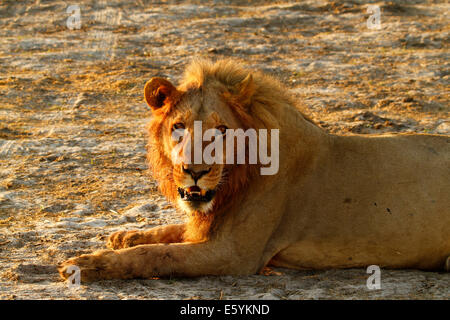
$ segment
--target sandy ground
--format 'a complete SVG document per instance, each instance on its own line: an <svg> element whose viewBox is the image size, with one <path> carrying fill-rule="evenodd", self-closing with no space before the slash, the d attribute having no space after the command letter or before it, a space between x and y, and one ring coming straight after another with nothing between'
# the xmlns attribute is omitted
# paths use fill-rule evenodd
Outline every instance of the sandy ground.
<svg viewBox="0 0 450 320"><path fill-rule="evenodd" d="M381 10L381 30L367 29L367 3L363 1L305 1L297 3L257 1L196 1L182 3L171 1L11 1L0 3L0 298L5 299L211 299L383 299L449 299L450 274L409 270L381 270L381 290L367 290L367 270L296 271L276 268L271 275L211 277L188 279L105 281L82 286L77 290L69 289L56 273L56 264L70 257L104 247L106 236L119 229L140 229L184 220L159 193L145 163L146 137L145 127L151 115L142 98L143 85L151 76L164 76L176 81L192 55L242 58L251 66L278 76L305 103L305 112L324 128L333 133L423 132L449 134L449 5L444 1L407 1L377 2ZM78 5L80 9L80 29L69 30L77 23L66 11L68 5Z"/></svg>

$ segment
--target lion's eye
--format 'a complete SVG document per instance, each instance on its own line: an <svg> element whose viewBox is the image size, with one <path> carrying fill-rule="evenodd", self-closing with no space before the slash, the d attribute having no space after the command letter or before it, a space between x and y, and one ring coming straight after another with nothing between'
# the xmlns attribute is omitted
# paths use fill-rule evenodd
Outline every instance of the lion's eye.
<svg viewBox="0 0 450 320"><path fill-rule="evenodd" d="M224 125L221 125L215 128L220 131L223 135L225 134L227 129L229 128Z"/></svg>
<svg viewBox="0 0 450 320"><path fill-rule="evenodd" d="M183 123L175 123L172 127L172 131L179 129L185 129L185 127Z"/></svg>
<svg viewBox="0 0 450 320"><path fill-rule="evenodd" d="M178 143L182 141L185 127L183 123L175 123L172 127L172 140Z"/></svg>

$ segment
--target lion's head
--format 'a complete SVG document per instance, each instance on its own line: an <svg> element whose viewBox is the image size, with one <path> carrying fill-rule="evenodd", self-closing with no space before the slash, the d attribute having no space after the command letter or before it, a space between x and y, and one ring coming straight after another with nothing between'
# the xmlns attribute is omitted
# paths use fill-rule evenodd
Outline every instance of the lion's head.
<svg viewBox="0 0 450 320"><path fill-rule="evenodd" d="M245 193L246 187L258 171L258 164L240 164L216 163L208 164L204 161L195 161L194 141L198 138L203 152L216 139L220 137L224 142L229 129L240 129L277 127L276 119L263 107L269 101L279 101L288 99L277 81L259 73L251 73L233 60L224 60L213 63L208 60L194 60L187 68L181 83L177 88L166 79L153 78L145 85L145 100L152 110L153 115L149 128L148 159L154 176L159 183L161 191L184 212L205 214L216 212L230 204ZM213 132L205 142L196 136L194 126L196 122L201 124L201 134L206 137L208 131ZM226 158L227 147L223 147L223 159Z"/></svg>

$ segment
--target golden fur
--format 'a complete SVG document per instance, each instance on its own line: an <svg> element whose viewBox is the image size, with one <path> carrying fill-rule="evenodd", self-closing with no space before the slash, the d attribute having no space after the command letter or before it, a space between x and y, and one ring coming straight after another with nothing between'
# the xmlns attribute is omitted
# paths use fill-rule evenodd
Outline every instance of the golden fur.
<svg viewBox="0 0 450 320"><path fill-rule="evenodd" d="M449 266L450 244L450 203L448 195L450 190L450 139L446 136L418 134L406 134L338 136L327 134L301 113L294 99L278 81L259 72L251 72L234 60L225 60L214 63L207 60L194 60L187 68L181 83L177 88L165 79L153 78L145 86L145 98L154 113L149 128L148 159L154 175L165 196L189 216L186 224L163 226L144 231L117 232L108 239L109 249L71 259L60 265L59 272L63 278L67 278L66 268L73 264L80 267L83 281L118 278L146 278L175 275L191 276L229 274L253 274L269 264L300 269L313 269L363 267L373 264L386 268L442 269ZM173 125L181 122L189 132L195 120L201 120L205 129L225 125L229 128L280 129L279 145L280 166L277 175L263 176L259 174L259 165L197 164L188 167L173 163L171 155L176 143L170 138ZM192 186L194 176L186 172L208 172L196 182L204 190L216 190L215 198L208 203L194 206L180 200L177 189Z"/></svg>

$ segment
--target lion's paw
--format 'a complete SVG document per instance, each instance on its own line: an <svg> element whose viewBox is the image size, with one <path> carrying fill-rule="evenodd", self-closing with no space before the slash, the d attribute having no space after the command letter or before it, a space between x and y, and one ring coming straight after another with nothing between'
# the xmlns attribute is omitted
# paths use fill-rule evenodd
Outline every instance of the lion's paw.
<svg viewBox="0 0 450 320"><path fill-rule="evenodd" d="M118 249L127 248L135 246L139 244L145 243L141 241L143 237L142 233L139 231L119 231L110 235L107 241L107 247L114 250Z"/></svg>
<svg viewBox="0 0 450 320"><path fill-rule="evenodd" d="M72 266L78 267L80 272L80 278L81 282L90 282L103 279L112 279L118 277L117 272L114 268L117 264L117 258L112 250L105 250L92 254L87 254L64 261L58 265L58 272L65 281L72 275L73 270Z"/></svg>

